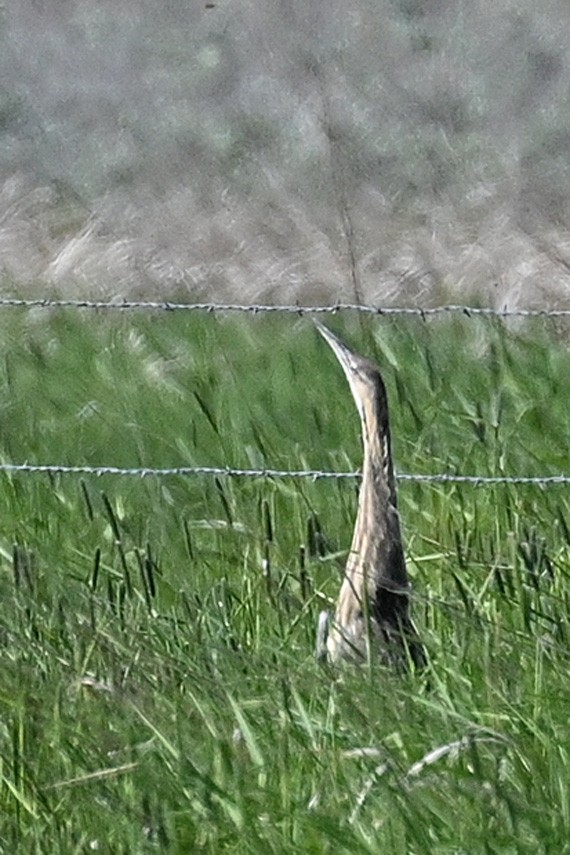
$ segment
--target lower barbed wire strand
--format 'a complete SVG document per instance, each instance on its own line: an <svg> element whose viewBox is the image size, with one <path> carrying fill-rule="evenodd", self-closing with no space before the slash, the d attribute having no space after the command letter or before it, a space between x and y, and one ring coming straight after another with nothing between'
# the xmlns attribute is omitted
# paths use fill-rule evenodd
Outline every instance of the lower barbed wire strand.
<svg viewBox="0 0 570 855"><path fill-rule="evenodd" d="M322 470L291 470L264 468L250 469L202 466L184 467L121 467L106 465L93 466L87 465L8 463L0 463L0 472L13 473L76 475L105 475L141 477L191 476L195 475L264 478L303 478L316 480L325 479L356 479L361 477L361 471L345 472ZM396 479L401 482L466 484L476 486L509 484L516 485L532 485L545 486L570 484L570 475L522 476L484 476L443 473L428 474L408 473L396 473Z"/></svg>

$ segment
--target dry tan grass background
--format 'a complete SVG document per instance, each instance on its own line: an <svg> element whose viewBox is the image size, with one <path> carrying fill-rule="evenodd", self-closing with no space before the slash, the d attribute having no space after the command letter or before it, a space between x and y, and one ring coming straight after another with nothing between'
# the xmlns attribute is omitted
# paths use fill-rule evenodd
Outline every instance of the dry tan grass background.
<svg viewBox="0 0 570 855"><path fill-rule="evenodd" d="M570 306L569 180L570 176L570 7L562 0L510 2L431 0L360 0L305 3L295 0L201 2L126 0L50 2L7 0L0 14L0 262L3 293L289 302L354 301L425 306L450 300L504 307Z"/></svg>

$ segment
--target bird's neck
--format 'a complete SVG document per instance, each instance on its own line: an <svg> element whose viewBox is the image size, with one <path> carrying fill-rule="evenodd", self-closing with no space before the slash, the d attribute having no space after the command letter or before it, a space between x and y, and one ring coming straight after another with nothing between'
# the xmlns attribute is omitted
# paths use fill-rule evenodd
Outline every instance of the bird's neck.
<svg viewBox="0 0 570 855"><path fill-rule="evenodd" d="M365 519L375 528L381 525L386 516L396 510L397 503L392 465L390 459L385 457L382 448L369 448L365 452L361 485L359 493L359 505L358 516L364 515Z"/></svg>
<svg viewBox="0 0 570 855"><path fill-rule="evenodd" d="M370 595L374 593L380 579L390 579L398 585L405 584L405 567L396 497L395 483L391 459L389 430L386 424L381 432L369 435L363 423L364 459L362 480L360 488L357 517L349 561L349 568L353 574L363 575L362 582L368 586Z"/></svg>
<svg viewBox="0 0 570 855"><path fill-rule="evenodd" d="M363 475L360 496L361 502L365 498L374 504L376 512L385 514L388 506L397 507L397 501L391 451L391 440L388 420L376 417L372 419L366 417L362 420L363 454ZM370 432L368 424L378 425L376 430Z"/></svg>

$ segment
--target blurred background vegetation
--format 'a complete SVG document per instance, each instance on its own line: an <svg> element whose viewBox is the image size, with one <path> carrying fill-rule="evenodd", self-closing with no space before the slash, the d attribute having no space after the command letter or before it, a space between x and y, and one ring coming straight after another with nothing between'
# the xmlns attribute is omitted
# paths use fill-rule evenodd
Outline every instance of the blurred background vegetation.
<svg viewBox="0 0 570 855"><path fill-rule="evenodd" d="M490 2L486 0L361 0L306 3L294 0L188 2L184 0L66 0L6 0L0 6L0 262L3 292L130 297L288 301L363 300L427 305L446 299L478 300L498 306L565 305L570 263L568 182L570 167L570 45L567 37L570 8L564 0Z"/></svg>

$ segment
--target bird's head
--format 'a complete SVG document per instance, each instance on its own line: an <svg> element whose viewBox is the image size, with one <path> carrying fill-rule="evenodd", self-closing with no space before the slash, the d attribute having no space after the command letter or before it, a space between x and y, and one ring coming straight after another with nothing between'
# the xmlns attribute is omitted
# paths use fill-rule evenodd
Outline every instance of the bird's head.
<svg viewBox="0 0 570 855"><path fill-rule="evenodd" d="M387 409L385 388L379 370L372 362L354 352L326 327L315 319L315 325L334 353L343 369L364 426L366 427L372 415L379 417L378 404L381 411Z"/></svg>

